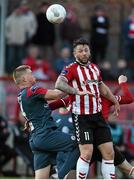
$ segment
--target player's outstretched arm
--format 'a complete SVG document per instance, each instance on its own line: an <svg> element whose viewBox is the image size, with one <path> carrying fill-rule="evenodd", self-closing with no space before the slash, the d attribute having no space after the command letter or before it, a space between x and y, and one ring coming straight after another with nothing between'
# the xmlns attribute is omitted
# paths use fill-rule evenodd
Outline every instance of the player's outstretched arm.
<svg viewBox="0 0 134 180"><path fill-rule="evenodd" d="M55 88L60 90L68 94L83 95L89 94L90 95L94 96L91 92L87 91L79 91L79 90L68 85L68 82L66 78L62 76L59 76L55 84Z"/></svg>
<svg viewBox="0 0 134 180"><path fill-rule="evenodd" d="M68 94L78 94L78 93L77 89L72 87L68 85L68 82L66 78L62 76L59 76L55 84L55 88L67 93Z"/></svg>
<svg viewBox="0 0 134 180"><path fill-rule="evenodd" d="M52 90L48 89L44 97L46 101L47 100L54 100L62 98L64 95L65 97L65 93L64 92L57 89Z"/></svg>
<svg viewBox="0 0 134 180"><path fill-rule="evenodd" d="M67 107L71 101L70 98L71 97L66 97L62 99L59 99L50 103L49 104L49 108L50 106L51 110L53 110L57 109L61 107Z"/></svg>
<svg viewBox="0 0 134 180"><path fill-rule="evenodd" d="M134 102L134 98L132 93L129 89L127 82L127 77L123 75L120 75L118 79L118 82L120 86L123 93L123 96L122 94L121 99L119 103L122 104L128 104Z"/></svg>
<svg viewBox="0 0 134 180"><path fill-rule="evenodd" d="M109 100L114 104L114 110L115 108L114 112L116 116L117 114L117 117L120 110L120 106L119 103L115 97L112 93L110 89L109 89L107 85L102 82L100 85L100 94L105 97L105 98Z"/></svg>

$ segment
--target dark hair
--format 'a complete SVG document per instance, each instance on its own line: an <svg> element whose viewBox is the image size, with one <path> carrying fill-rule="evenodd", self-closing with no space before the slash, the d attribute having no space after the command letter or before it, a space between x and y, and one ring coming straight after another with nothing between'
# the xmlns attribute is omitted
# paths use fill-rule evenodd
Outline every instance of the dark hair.
<svg viewBox="0 0 134 180"><path fill-rule="evenodd" d="M89 47L89 42L85 39L81 37L82 38L76 39L73 43L73 48L74 48L78 45L88 45Z"/></svg>

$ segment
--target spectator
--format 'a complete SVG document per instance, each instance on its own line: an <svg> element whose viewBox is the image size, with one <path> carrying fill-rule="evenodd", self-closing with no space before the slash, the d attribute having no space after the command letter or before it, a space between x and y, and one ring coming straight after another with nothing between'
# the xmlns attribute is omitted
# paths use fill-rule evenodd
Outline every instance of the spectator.
<svg viewBox="0 0 134 180"><path fill-rule="evenodd" d="M46 15L46 11L49 5L47 2L42 2L40 6L40 10L36 17L37 19L37 25L38 25L36 33L34 37L33 38L33 43L39 46L41 51L41 55L43 58L47 58L47 59L51 60L53 56L52 55L54 50L55 36L55 28L54 24L51 23L47 20Z"/></svg>
<svg viewBox="0 0 134 180"><path fill-rule="evenodd" d="M112 70L115 77L117 78L119 75L119 74L123 74L126 75L129 81L132 81L132 77L131 70L129 69L127 61L124 59L120 59L117 61L117 65L115 66L114 67Z"/></svg>
<svg viewBox="0 0 134 180"><path fill-rule="evenodd" d="M6 142L10 134L9 131L8 127L7 120L5 120L0 114L0 173L1 173L3 166L13 158L17 157L16 156L16 154L15 150L8 145L7 146Z"/></svg>
<svg viewBox="0 0 134 180"><path fill-rule="evenodd" d="M60 26L60 36L64 46L67 46L71 48L72 51L72 47L73 41L81 36L82 30L80 25L78 21L77 14L76 16L75 10L73 6L69 4L66 9L67 11L67 16L65 20Z"/></svg>
<svg viewBox="0 0 134 180"><path fill-rule="evenodd" d="M92 57L94 63L98 63L103 61L105 60L106 52L108 44L108 37L109 23L109 19L106 14L105 9L101 6L96 6L95 9L95 13L91 18L91 35L90 39L91 43Z"/></svg>
<svg viewBox="0 0 134 180"><path fill-rule="evenodd" d="M100 65L102 72L102 76L104 81L110 81L115 80L115 78L113 74L111 63L109 61L105 61L100 64Z"/></svg>
<svg viewBox="0 0 134 180"><path fill-rule="evenodd" d="M33 74L37 77L35 78L47 80L51 80L55 81L57 76L56 74L49 63L48 63L46 59L43 59L43 61L40 57L39 48L35 46L30 46L28 49L28 53L27 57L23 60L23 64L28 65L32 68L33 72Z"/></svg>
<svg viewBox="0 0 134 180"><path fill-rule="evenodd" d="M29 22L25 15L24 14L23 9L20 5L20 7L16 8L9 17L7 17L5 24L5 32L7 48L7 54L6 71L9 73L11 73L16 66L21 65L22 58L24 57L25 53L25 47L26 43L31 36L32 32L33 34L33 29L31 28L29 28Z"/></svg>
<svg viewBox="0 0 134 180"><path fill-rule="evenodd" d="M134 9L132 9L130 14L125 21L123 27L123 32L124 42L124 46L125 58L129 63L130 65L134 59Z"/></svg>
<svg viewBox="0 0 134 180"><path fill-rule="evenodd" d="M33 161L32 152L29 145L28 141L29 135L28 133L24 131L23 124L21 121L21 120L18 119L18 122L16 124L15 123L13 128L14 132L14 144L15 150L19 156L23 159L25 164L33 170Z"/></svg>
<svg viewBox="0 0 134 180"><path fill-rule="evenodd" d="M20 7L22 10L23 14L26 19L27 23L27 28L28 26L29 30L27 33L27 44L31 43L31 40L34 35L35 35L37 28L37 23L35 15L30 9L31 8L29 8L27 3L22 3Z"/></svg>
<svg viewBox="0 0 134 180"><path fill-rule="evenodd" d="M60 54L60 58L59 56L55 61L55 69L58 75L59 74L60 74L63 68L68 65L72 62L73 62L73 59L71 55L71 51L69 47L63 47L61 50Z"/></svg>

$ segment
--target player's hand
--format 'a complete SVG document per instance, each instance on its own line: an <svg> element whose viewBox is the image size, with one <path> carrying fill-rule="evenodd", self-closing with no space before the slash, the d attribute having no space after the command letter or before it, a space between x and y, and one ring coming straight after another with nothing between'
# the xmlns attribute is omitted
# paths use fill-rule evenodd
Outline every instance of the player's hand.
<svg viewBox="0 0 134 180"><path fill-rule="evenodd" d="M117 116L118 116L120 111L120 107L119 103L116 103L114 106L114 115Z"/></svg>
<svg viewBox="0 0 134 180"><path fill-rule="evenodd" d="M120 75L118 79L118 83L120 84L124 82L127 82L127 77L123 75Z"/></svg>
<svg viewBox="0 0 134 180"><path fill-rule="evenodd" d="M94 94L89 91L84 90L86 91L79 91L78 89L77 94L81 96L84 95L96 96Z"/></svg>

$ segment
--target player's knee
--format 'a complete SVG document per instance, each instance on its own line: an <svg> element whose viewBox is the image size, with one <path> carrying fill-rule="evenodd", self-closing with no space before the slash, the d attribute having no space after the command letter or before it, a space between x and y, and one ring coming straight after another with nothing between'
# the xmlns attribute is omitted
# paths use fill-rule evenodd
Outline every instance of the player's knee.
<svg viewBox="0 0 134 180"><path fill-rule="evenodd" d="M47 167L40 169L36 170L35 173L35 179L49 179L50 167L52 166L48 165Z"/></svg>
<svg viewBox="0 0 134 180"><path fill-rule="evenodd" d="M105 143L107 144L100 145L99 150L101 151L102 157L102 158L106 160L110 160L114 159L114 153L113 144L111 143Z"/></svg>
<svg viewBox="0 0 134 180"><path fill-rule="evenodd" d="M103 159L108 160L114 159L114 150L109 148L110 149L106 149L106 152L104 149L103 155L102 153Z"/></svg>
<svg viewBox="0 0 134 180"><path fill-rule="evenodd" d="M80 151L81 157L87 160L90 160L92 156L93 150L93 146L92 146L88 144L84 144L86 145L81 145L80 147Z"/></svg>

